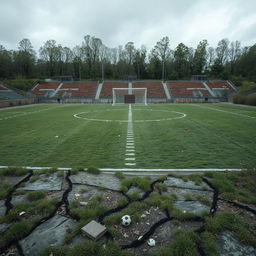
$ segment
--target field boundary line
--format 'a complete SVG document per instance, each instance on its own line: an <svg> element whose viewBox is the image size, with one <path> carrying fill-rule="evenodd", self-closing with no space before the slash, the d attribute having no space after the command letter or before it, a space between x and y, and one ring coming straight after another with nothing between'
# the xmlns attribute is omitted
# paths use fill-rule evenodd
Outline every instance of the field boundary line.
<svg viewBox="0 0 256 256"><path fill-rule="evenodd" d="M219 172L229 172L236 171L234 172L241 171L245 170L247 169L229 168L205 168L181 169L177 169L179 168L173 169L160 169L140 168L98 168L103 172L129 172L134 172L132 173L141 172L147 172L145 173L156 172L206 172L210 171ZM53 167L40 167L26 166L22 166L22 168L37 170L47 169L51 169ZM60 170L67 171L73 169L70 167L60 167L55 169ZM0 169L12 167L14 166L0 166ZM84 170L87 170L87 168L84 168Z"/></svg>
<svg viewBox="0 0 256 256"><path fill-rule="evenodd" d="M210 107L203 106L196 104L191 104L191 105L199 107L204 109L208 109L217 111L221 112L235 115L239 116L246 117L250 118L255 119L256 117L254 117L238 113L232 112L227 111L214 108Z"/></svg>
<svg viewBox="0 0 256 256"><path fill-rule="evenodd" d="M19 112L22 114L16 114L0 118L0 121L2 121L15 118L18 117L26 116L32 114L34 114L50 110L55 110L53 109L64 107L68 105L64 105L62 106L55 107L49 108L41 109L29 112Z"/></svg>

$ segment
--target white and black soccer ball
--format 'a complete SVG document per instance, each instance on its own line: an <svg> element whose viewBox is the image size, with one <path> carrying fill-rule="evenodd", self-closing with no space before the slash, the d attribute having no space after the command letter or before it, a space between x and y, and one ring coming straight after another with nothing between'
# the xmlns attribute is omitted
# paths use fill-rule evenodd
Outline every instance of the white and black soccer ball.
<svg viewBox="0 0 256 256"><path fill-rule="evenodd" d="M124 226L129 226L131 223L131 217L129 215L125 215L123 216L122 216L121 220L121 224Z"/></svg>

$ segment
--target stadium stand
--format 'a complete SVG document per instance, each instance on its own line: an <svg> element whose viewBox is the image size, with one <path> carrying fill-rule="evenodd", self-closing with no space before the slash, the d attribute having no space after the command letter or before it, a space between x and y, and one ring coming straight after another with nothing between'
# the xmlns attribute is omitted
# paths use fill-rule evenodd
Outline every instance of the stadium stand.
<svg viewBox="0 0 256 256"><path fill-rule="evenodd" d="M37 84L32 90L32 93L38 96L48 96L50 91L55 91L59 84L57 83L45 83L41 84Z"/></svg>
<svg viewBox="0 0 256 256"><path fill-rule="evenodd" d="M6 86L1 84L0 87L0 108L5 107L15 106L28 104L32 104L37 102L35 98L31 97L31 95L21 94L22 92L23 91L15 90L11 89ZM21 93L19 93L20 91Z"/></svg>
<svg viewBox="0 0 256 256"><path fill-rule="evenodd" d="M132 84L132 87L135 88L147 88L147 96L149 97L162 98L166 98L166 95L163 87L162 82L158 81L144 81L140 82L136 82Z"/></svg>
<svg viewBox="0 0 256 256"><path fill-rule="evenodd" d="M61 87L58 89L57 94L62 96L63 97L89 97L94 98L96 93L98 83L96 82L66 82L68 83L63 83Z"/></svg>
<svg viewBox="0 0 256 256"><path fill-rule="evenodd" d="M183 81L172 81L167 83L169 87L171 94L172 97L191 97L189 98L196 97L198 98L203 97L207 97L209 93L207 89L201 82Z"/></svg>
<svg viewBox="0 0 256 256"><path fill-rule="evenodd" d="M101 99L101 97L106 98L111 98L112 100L112 89L115 88L128 88L128 82L112 81L106 81L108 82L104 82L103 85L100 96Z"/></svg>

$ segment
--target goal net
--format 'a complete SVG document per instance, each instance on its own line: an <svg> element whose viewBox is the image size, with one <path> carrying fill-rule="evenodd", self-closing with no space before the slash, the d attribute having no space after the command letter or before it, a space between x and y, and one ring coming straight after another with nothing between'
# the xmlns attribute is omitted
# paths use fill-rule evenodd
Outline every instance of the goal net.
<svg viewBox="0 0 256 256"><path fill-rule="evenodd" d="M130 104L134 103L139 104L143 104L147 105L147 88L114 88L112 89L113 101L113 105L118 104Z"/></svg>

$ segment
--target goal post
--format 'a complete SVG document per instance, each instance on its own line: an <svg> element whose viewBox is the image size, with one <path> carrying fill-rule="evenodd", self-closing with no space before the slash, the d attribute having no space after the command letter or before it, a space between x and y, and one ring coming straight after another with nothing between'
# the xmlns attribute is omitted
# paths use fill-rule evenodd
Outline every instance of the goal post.
<svg viewBox="0 0 256 256"><path fill-rule="evenodd" d="M112 88L113 104L113 105L120 104L129 104L133 103L138 104L142 104L147 105L147 88Z"/></svg>

